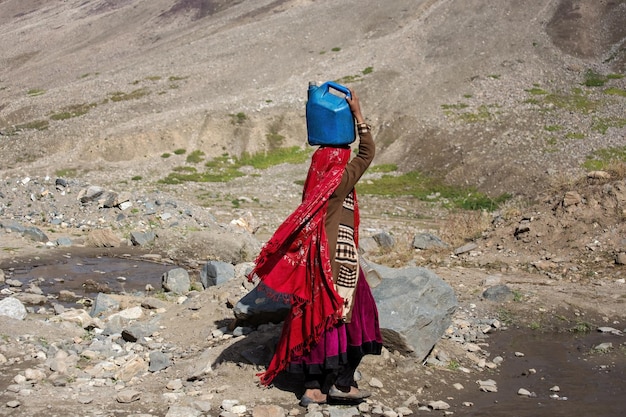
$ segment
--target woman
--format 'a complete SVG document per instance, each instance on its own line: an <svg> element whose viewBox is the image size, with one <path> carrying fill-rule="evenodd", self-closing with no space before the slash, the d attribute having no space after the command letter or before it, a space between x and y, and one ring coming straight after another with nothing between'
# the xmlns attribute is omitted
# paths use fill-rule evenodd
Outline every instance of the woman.
<svg viewBox="0 0 626 417"><path fill-rule="evenodd" d="M291 304L291 311L285 321L275 353L266 371L259 374L261 383L268 385L282 371L303 374L305 391L299 403L304 406L313 403L324 404L328 398L359 401L370 395L359 389L354 378L355 372L364 354L380 354L382 346L377 310L372 294L358 265L358 239L359 211L354 187L373 159L375 147L369 126L364 121L357 95L350 89L351 94L346 99L356 122L360 141L357 155L350 161L350 147L321 147L314 153L304 186L302 203L283 223L263 248L249 279L260 278L259 288L275 299L281 299Z"/></svg>

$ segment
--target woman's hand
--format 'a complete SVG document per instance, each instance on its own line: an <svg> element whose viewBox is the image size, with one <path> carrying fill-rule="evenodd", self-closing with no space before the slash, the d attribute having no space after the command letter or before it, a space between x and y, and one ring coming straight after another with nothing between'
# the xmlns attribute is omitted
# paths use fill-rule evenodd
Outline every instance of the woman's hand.
<svg viewBox="0 0 626 417"><path fill-rule="evenodd" d="M348 103L352 113L357 123L364 123L364 118L361 112L360 103L358 97L352 88L348 88L350 92L350 97L346 96L346 99Z"/></svg>

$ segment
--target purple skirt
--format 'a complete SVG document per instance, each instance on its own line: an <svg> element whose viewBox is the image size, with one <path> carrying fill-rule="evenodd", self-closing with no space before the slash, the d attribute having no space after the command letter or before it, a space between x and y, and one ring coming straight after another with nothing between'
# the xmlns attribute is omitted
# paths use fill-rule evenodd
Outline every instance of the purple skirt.
<svg viewBox="0 0 626 417"><path fill-rule="evenodd" d="M313 347L309 353L293 360L287 367L287 372L296 373L323 374L333 370L339 369L340 366L349 362L350 358L363 356L367 354L381 354L383 343L379 325L378 313L374 298L361 270L354 297L354 304L350 323L340 323L335 327L326 331L318 343Z"/></svg>

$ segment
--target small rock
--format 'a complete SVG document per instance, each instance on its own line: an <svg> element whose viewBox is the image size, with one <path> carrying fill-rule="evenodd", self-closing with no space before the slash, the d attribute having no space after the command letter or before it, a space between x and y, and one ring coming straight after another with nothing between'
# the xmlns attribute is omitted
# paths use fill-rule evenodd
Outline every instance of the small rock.
<svg viewBox="0 0 626 417"><path fill-rule="evenodd" d="M450 408L450 405L444 401L440 400L438 401L432 401L428 403L428 407L433 410L446 410Z"/></svg>
<svg viewBox="0 0 626 417"><path fill-rule="evenodd" d="M536 397L536 395L535 393L523 388L520 388L517 393L518 395L528 397Z"/></svg>
<svg viewBox="0 0 626 417"><path fill-rule="evenodd" d="M138 400L141 398L141 394L139 391L133 390L123 390L118 393L116 398L117 402L122 403L130 403Z"/></svg>
<svg viewBox="0 0 626 417"><path fill-rule="evenodd" d="M372 387L379 388L383 388L383 383L378 379L374 377L369 381L369 385Z"/></svg>

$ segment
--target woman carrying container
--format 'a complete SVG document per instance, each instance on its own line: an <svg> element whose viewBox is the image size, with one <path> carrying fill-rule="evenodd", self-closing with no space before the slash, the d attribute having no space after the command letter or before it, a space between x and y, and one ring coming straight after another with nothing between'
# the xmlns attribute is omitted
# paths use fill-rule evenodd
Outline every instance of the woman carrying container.
<svg viewBox="0 0 626 417"><path fill-rule="evenodd" d="M350 161L351 150L348 144L319 147L314 153L304 186L302 203L283 223L263 248L249 279L260 278L259 288L267 293L269 297L289 302L292 307L285 321L275 353L266 371L258 375L262 384L269 385L281 371L303 374L305 391L300 400L302 407L313 403L324 404L329 399L358 402L369 396L368 392L358 388L354 374L364 354L380 354L382 346L377 310L373 296L358 263L358 240L359 214L356 193L354 187L372 161L375 149L370 127L364 120L357 95L347 88L345 100L354 119L351 123L353 133L355 120L359 139L358 154Z"/></svg>

